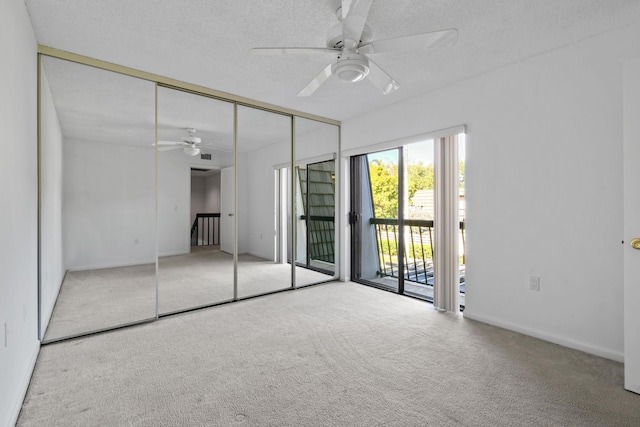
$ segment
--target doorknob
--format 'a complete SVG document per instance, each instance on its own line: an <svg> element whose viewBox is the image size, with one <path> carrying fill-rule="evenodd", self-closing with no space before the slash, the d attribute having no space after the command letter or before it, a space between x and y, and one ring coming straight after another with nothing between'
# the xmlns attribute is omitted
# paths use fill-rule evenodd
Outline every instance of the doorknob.
<svg viewBox="0 0 640 427"><path fill-rule="evenodd" d="M634 249L639 250L640 250L640 238L636 238L632 240L631 241L631 245Z"/></svg>

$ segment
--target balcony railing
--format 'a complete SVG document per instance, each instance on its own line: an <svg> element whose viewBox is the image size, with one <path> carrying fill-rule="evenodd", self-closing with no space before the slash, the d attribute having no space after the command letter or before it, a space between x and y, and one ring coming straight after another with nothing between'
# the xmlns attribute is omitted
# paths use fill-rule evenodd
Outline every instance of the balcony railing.
<svg viewBox="0 0 640 427"><path fill-rule="evenodd" d="M404 224L405 247L403 259L404 263L404 280L425 285L433 286L434 226L433 220L405 219ZM371 218L369 223L375 226L379 260L379 275L398 279L399 273L399 265L397 255L399 228L398 219L392 218ZM465 244L465 222L460 221L460 243L462 247L461 264L463 264L466 251ZM460 282L460 290L464 293L464 269L461 269Z"/></svg>

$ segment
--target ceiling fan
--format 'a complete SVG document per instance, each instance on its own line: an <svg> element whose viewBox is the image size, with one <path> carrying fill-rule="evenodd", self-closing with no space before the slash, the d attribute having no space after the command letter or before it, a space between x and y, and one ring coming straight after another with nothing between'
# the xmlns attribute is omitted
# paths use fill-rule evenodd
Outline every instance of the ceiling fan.
<svg viewBox="0 0 640 427"><path fill-rule="evenodd" d="M202 153L201 147L208 146L212 144L203 144L201 138L194 135L198 131L194 128L185 128L189 136L182 137L180 141L158 141L158 151L164 151L178 149L182 148L183 153L190 156L196 156Z"/></svg>
<svg viewBox="0 0 640 427"><path fill-rule="evenodd" d="M264 55L309 54L333 54L337 59L325 68L305 87L296 95L300 97L311 96L332 74L345 82L356 82L362 80L366 77L385 95L394 92L399 88L399 84L373 61L368 55L376 53L417 50L440 47L451 47L456 43L458 34L457 29L449 29L382 40L372 40L372 33L366 22L367 17L373 0L342 0L341 6L337 9L336 13L339 23L333 26L328 32L327 36L326 47L265 47L252 49L250 53Z"/></svg>

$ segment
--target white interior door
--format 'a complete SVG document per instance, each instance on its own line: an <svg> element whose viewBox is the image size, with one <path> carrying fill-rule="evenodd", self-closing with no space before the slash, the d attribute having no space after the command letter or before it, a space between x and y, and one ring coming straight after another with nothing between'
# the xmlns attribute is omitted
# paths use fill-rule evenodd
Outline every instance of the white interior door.
<svg viewBox="0 0 640 427"><path fill-rule="evenodd" d="M640 249L634 249L631 245L633 239L640 238L640 59L625 64L624 75L624 247L624 332L625 388L636 393L640 393Z"/></svg>
<svg viewBox="0 0 640 427"><path fill-rule="evenodd" d="M220 249L224 252L234 254L234 167L221 168L220 191Z"/></svg>

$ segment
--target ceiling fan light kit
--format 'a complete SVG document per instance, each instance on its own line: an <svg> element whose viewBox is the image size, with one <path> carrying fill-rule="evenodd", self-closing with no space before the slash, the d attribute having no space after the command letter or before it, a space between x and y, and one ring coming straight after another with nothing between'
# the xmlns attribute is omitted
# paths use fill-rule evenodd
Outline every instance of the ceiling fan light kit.
<svg viewBox="0 0 640 427"><path fill-rule="evenodd" d="M358 54L347 55L345 58L339 58L337 62L332 65L331 70L332 74L338 77L342 81L351 83L360 81L368 75L370 70L368 61L365 55Z"/></svg>
<svg viewBox="0 0 640 427"><path fill-rule="evenodd" d="M196 156L200 154L201 152L200 148L195 147L191 146L192 147L184 147L182 150L184 154L191 156Z"/></svg>
<svg viewBox="0 0 640 427"><path fill-rule="evenodd" d="M330 28L327 34L325 47L277 47L255 48L250 51L254 54L267 55L305 54L329 54L337 56L337 60L326 67L298 93L299 97L310 96L329 78L334 75L343 82L351 83L360 81L367 77L376 88L385 95L393 92L399 89L399 84L367 55L387 52L421 50L432 48L451 47L457 42L458 33L457 29L450 29L411 35L382 40L373 40L371 31L366 21L373 0L342 0L341 6L337 9L336 14L339 22Z"/></svg>

